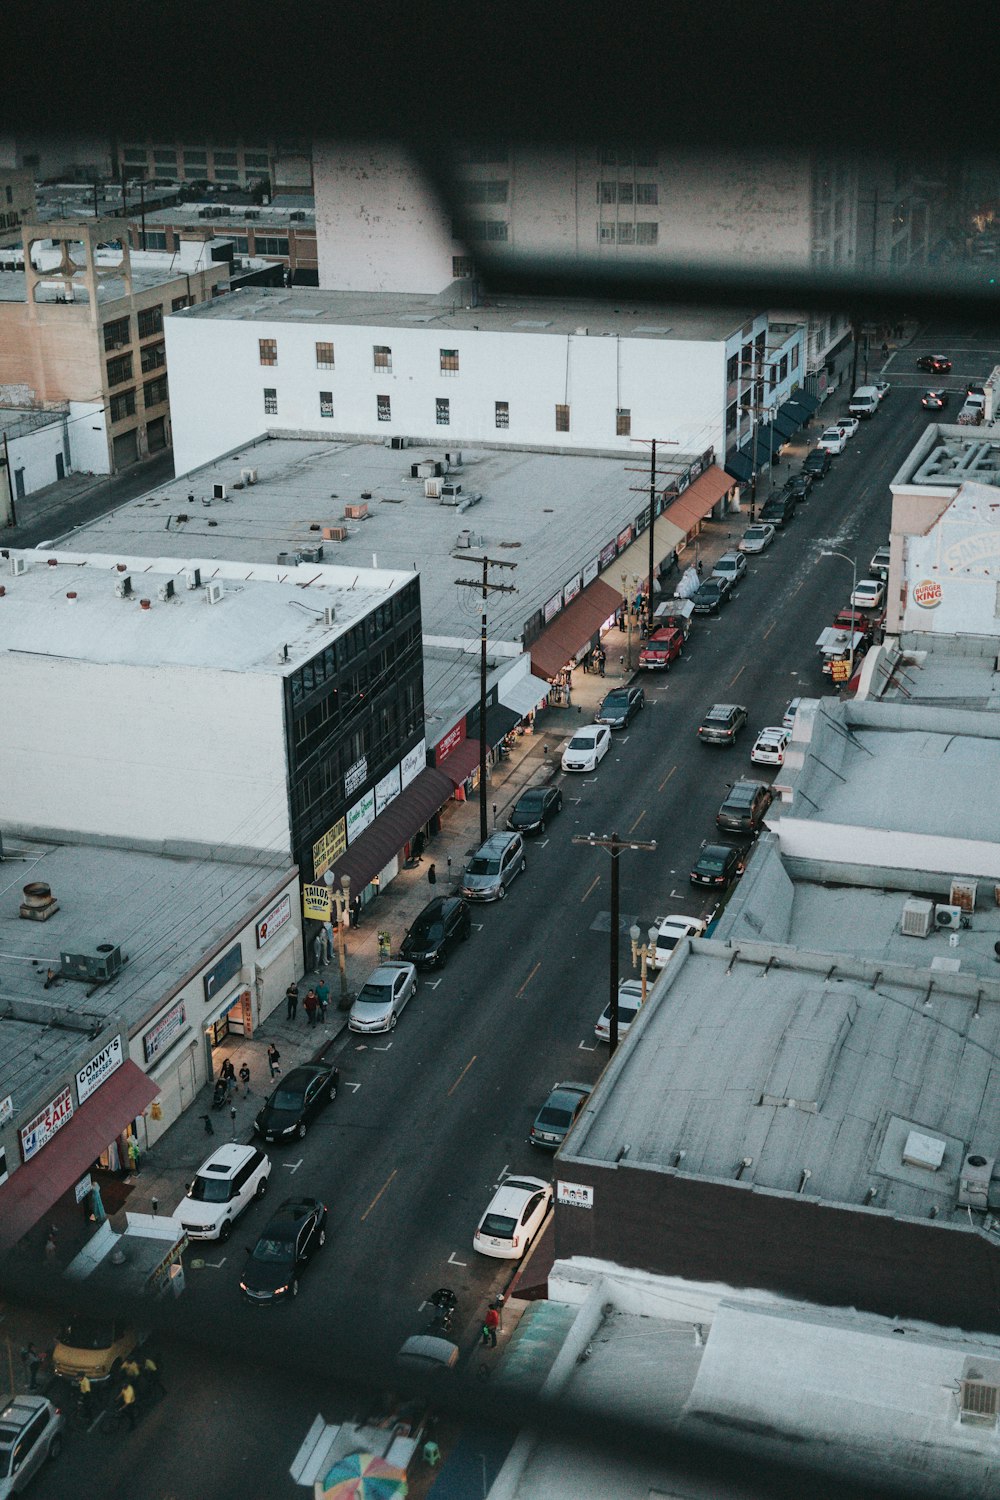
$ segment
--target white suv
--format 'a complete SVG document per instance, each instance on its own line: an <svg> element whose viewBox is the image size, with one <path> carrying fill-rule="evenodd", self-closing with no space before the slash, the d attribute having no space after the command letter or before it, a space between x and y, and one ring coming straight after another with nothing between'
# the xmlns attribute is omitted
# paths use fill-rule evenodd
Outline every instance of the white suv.
<svg viewBox="0 0 1000 1500"><path fill-rule="evenodd" d="M174 1211L173 1216L191 1239L217 1239L226 1241L236 1220L249 1206L253 1200L264 1195L271 1168L269 1157L255 1147L233 1143L219 1147L201 1166L185 1197Z"/></svg>

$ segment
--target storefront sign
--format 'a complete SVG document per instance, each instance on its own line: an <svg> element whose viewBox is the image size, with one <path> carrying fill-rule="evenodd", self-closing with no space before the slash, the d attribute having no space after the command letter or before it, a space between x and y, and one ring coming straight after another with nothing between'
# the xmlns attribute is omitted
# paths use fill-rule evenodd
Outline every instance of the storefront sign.
<svg viewBox="0 0 1000 1500"><path fill-rule="evenodd" d="M122 1038L118 1035L88 1061L82 1069L76 1073L77 1097L80 1104L92 1095L110 1075L120 1067L125 1059Z"/></svg>
<svg viewBox="0 0 1000 1500"><path fill-rule="evenodd" d="M464 717L451 731L440 740L435 748L435 765L440 766L442 762L456 747L465 738L466 728Z"/></svg>
<svg viewBox="0 0 1000 1500"><path fill-rule="evenodd" d="M994 568L1000 552L1000 536L991 531L965 535L944 549L941 561L943 566L950 571L965 570L971 573L989 574L990 566Z"/></svg>
<svg viewBox="0 0 1000 1500"><path fill-rule="evenodd" d="M349 809L346 816L348 844L352 843L373 821L375 816L375 797L374 790L370 790Z"/></svg>
<svg viewBox="0 0 1000 1500"><path fill-rule="evenodd" d="M0 1126L4 1125L12 1118L13 1112L13 1103L12 1096L8 1096L0 1101Z"/></svg>
<svg viewBox="0 0 1000 1500"><path fill-rule="evenodd" d="M599 554L599 566L602 570L608 566L617 556L617 543L613 540L606 545Z"/></svg>
<svg viewBox="0 0 1000 1500"><path fill-rule="evenodd" d="M594 1201L594 1189L590 1186L557 1181L557 1192L556 1199L557 1203L588 1209L592 1209Z"/></svg>
<svg viewBox="0 0 1000 1500"><path fill-rule="evenodd" d="M74 1112L71 1089L68 1083L20 1132L20 1137L23 1160L27 1162L71 1119Z"/></svg>
<svg viewBox="0 0 1000 1500"><path fill-rule="evenodd" d="M567 605L579 594L581 587L581 581L580 574L578 574L566 584L563 590L563 602Z"/></svg>
<svg viewBox="0 0 1000 1500"><path fill-rule="evenodd" d="M562 606L562 596L561 592L551 597L545 604L543 610L544 623L548 624L560 610Z"/></svg>
<svg viewBox="0 0 1000 1500"><path fill-rule="evenodd" d="M617 547L619 552L623 551L630 543L633 537L633 527L630 525L622 530L619 534L617 540Z"/></svg>
<svg viewBox="0 0 1000 1500"><path fill-rule="evenodd" d="M331 919L332 902L331 889L324 884L304 884L302 888L303 912L305 918L327 922Z"/></svg>
<svg viewBox="0 0 1000 1500"><path fill-rule="evenodd" d="M404 757L400 764L401 784L404 790L426 767L426 741L423 737Z"/></svg>
<svg viewBox="0 0 1000 1500"><path fill-rule="evenodd" d="M253 1033L253 1021L251 993L248 988L242 991L239 997L239 1001L241 1009L244 1034L249 1038Z"/></svg>
<svg viewBox="0 0 1000 1500"><path fill-rule="evenodd" d="M203 977L204 996L206 1003L211 1002L222 988L226 981L239 971L242 966L242 945L238 942L218 959L211 969Z"/></svg>
<svg viewBox="0 0 1000 1500"><path fill-rule="evenodd" d="M941 583L935 580L924 579L914 585L913 590L914 603L923 609L932 609L937 607L941 604L943 595Z"/></svg>
<svg viewBox="0 0 1000 1500"><path fill-rule="evenodd" d="M8 1174L5 1149L0 1148L0 1186L8 1180Z"/></svg>
<svg viewBox="0 0 1000 1500"><path fill-rule="evenodd" d="M146 1032L143 1037L143 1054L147 1064L167 1048L186 1025L186 1011L184 1002L180 1001Z"/></svg>
<svg viewBox="0 0 1000 1500"><path fill-rule="evenodd" d="M258 949L264 946L290 919L291 907L290 894L286 892L270 910L267 914L256 923L255 930L256 942Z"/></svg>
<svg viewBox="0 0 1000 1500"><path fill-rule="evenodd" d="M349 768L344 777L344 784L345 798L350 796L363 785L368 776L367 757L363 756Z"/></svg>
<svg viewBox="0 0 1000 1500"><path fill-rule="evenodd" d="M400 774L400 768L397 766L378 781L374 789L376 817L400 794L402 789Z"/></svg>
<svg viewBox="0 0 1000 1500"><path fill-rule="evenodd" d="M582 574L582 585L585 589L598 575L600 563L598 558L595 558L584 567Z"/></svg>
<svg viewBox="0 0 1000 1500"><path fill-rule="evenodd" d="M325 871L331 867L346 848L347 843L345 818L341 818L313 845L313 874L315 879L321 878Z"/></svg>
<svg viewBox="0 0 1000 1500"><path fill-rule="evenodd" d="M75 1201L79 1204L89 1197L93 1188L93 1182L91 1176L87 1173L75 1186Z"/></svg>

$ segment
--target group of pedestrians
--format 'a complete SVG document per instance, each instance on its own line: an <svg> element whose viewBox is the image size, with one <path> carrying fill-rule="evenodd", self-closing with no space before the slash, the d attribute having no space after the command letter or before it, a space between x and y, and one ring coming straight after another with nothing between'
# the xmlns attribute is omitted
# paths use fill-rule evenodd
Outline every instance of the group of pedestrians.
<svg viewBox="0 0 1000 1500"><path fill-rule="evenodd" d="M328 984L324 980L314 987L310 987L302 1001L308 1026L315 1026L318 1022L325 1023L326 1015L330 1000L330 992ZM296 1020L299 1000L299 987L293 981L286 990L286 1014L289 1021Z"/></svg>
<svg viewBox="0 0 1000 1500"><path fill-rule="evenodd" d="M152 1403L153 1397L166 1395L159 1366L151 1354L147 1354L140 1365L134 1355L121 1366L123 1381L115 1400L115 1407L120 1421L127 1421L130 1431L134 1429L141 1409ZM89 1382L84 1378L80 1385L80 1415L86 1424L90 1420L92 1395Z"/></svg>

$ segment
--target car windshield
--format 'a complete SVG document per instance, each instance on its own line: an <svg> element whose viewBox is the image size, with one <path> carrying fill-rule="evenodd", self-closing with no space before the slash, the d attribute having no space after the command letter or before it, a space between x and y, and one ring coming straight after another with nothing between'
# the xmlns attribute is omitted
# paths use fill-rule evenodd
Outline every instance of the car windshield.
<svg viewBox="0 0 1000 1500"><path fill-rule="evenodd" d="M704 854L701 858L698 863L700 869L708 873L722 873L725 863L725 856L718 854Z"/></svg>
<svg viewBox="0 0 1000 1500"><path fill-rule="evenodd" d="M546 1105L540 1112L536 1123L542 1127L567 1127L572 1120L572 1111L566 1108Z"/></svg>
<svg viewBox="0 0 1000 1500"><path fill-rule="evenodd" d="M229 1200L230 1186L229 1180L225 1178L209 1178L199 1174L195 1178L191 1187L189 1195L193 1200L208 1203L224 1203Z"/></svg>
<svg viewBox="0 0 1000 1500"><path fill-rule="evenodd" d="M630 1000L619 1000L618 1012L619 1016L619 1025L626 1024L634 1020L639 1006L637 1002Z"/></svg>
<svg viewBox="0 0 1000 1500"><path fill-rule="evenodd" d="M110 1348L114 1341L114 1332L112 1324L86 1319L73 1319L62 1328L60 1335L61 1342L69 1347L77 1349L99 1350Z"/></svg>
<svg viewBox="0 0 1000 1500"><path fill-rule="evenodd" d="M391 1001L392 991L390 985L368 982L363 987L358 996L358 1002L373 1005L386 1005Z"/></svg>
<svg viewBox="0 0 1000 1500"><path fill-rule="evenodd" d="M623 708L627 706L627 695L625 692L616 690L606 696L602 706L605 711Z"/></svg>
<svg viewBox="0 0 1000 1500"><path fill-rule="evenodd" d="M767 535L765 527L756 526L748 529L745 535L748 540L757 540L762 538Z"/></svg>
<svg viewBox="0 0 1000 1500"><path fill-rule="evenodd" d="M569 748L572 749L583 750L593 748L595 743L595 736L591 734L578 734L571 740Z"/></svg>
<svg viewBox="0 0 1000 1500"><path fill-rule="evenodd" d="M268 1102L271 1108L278 1110L296 1110L301 1107L304 1096L304 1089L286 1086L277 1089Z"/></svg>
<svg viewBox="0 0 1000 1500"><path fill-rule="evenodd" d="M485 1216L480 1227L480 1234L501 1238L512 1238L516 1228L516 1219L505 1215L489 1212Z"/></svg>
<svg viewBox="0 0 1000 1500"><path fill-rule="evenodd" d="M276 1235L262 1237L255 1246L252 1255L254 1261L270 1264L283 1263L293 1260L293 1241Z"/></svg>
<svg viewBox="0 0 1000 1500"><path fill-rule="evenodd" d="M546 793L542 790L524 792L515 807L515 812L537 812L543 808Z"/></svg>
<svg viewBox="0 0 1000 1500"><path fill-rule="evenodd" d="M411 938L419 943L432 944L440 941L444 934L444 927L442 921L432 921L428 922L415 924L411 932Z"/></svg>
<svg viewBox="0 0 1000 1500"><path fill-rule="evenodd" d="M669 934L662 934L658 936L656 944L657 949L664 951L670 951L674 949L680 938L681 934L677 932L673 932Z"/></svg>
<svg viewBox="0 0 1000 1500"><path fill-rule="evenodd" d="M500 865L498 859L491 859L478 856L473 858L468 867L468 875L473 876L495 875L499 873Z"/></svg>

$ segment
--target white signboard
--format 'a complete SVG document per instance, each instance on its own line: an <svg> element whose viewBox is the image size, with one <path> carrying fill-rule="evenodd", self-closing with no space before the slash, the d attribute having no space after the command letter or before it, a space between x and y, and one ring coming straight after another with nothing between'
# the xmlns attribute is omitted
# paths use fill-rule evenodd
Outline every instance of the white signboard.
<svg viewBox="0 0 1000 1500"><path fill-rule="evenodd" d="M122 1065L124 1058L122 1038L118 1035L88 1061L82 1069L76 1073L77 1097L80 1104L92 1095L110 1075Z"/></svg>
<svg viewBox="0 0 1000 1500"><path fill-rule="evenodd" d="M345 797L349 797L354 792L364 783L367 778L368 773L366 756L362 757L350 767L345 775L344 781Z"/></svg>
<svg viewBox="0 0 1000 1500"><path fill-rule="evenodd" d="M543 611L544 622L548 624L560 610L562 606L562 596L561 591L549 599L544 606Z"/></svg>
<svg viewBox="0 0 1000 1500"><path fill-rule="evenodd" d="M348 809L346 817L348 844L352 842L373 822L375 815L375 797L374 790L369 790L358 802Z"/></svg>
<svg viewBox="0 0 1000 1500"><path fill-rule="evenodd" d="M375 811L377 817L385 807L401 793L401 784L400 769L398 766L376 783L374 790L375 796Z"/></svg>
<svg viewBox="0 0 1000 1500"><path fill-rule="evenodd" d="M580 592L581 584L580 574L578 574L564 585L563 596L564 604L568 605Z"/></svg>
<svg viewBox="0 0 1000 1500"><path fill-rule="evenodd" d="M256 924L256 942L258 949L262 947L289 921L291 913L291 899L289 893L285 893L279 900Z"/></svg>
<svg viewBox="0 0 1000 1500"><path fill-rule="evenodd" d="M70 1085L67 1084L20 1132L22 1155L25 1162L29 1161L72 1117L74 1111Z"/></svg>
<svg viewBox="0 0 1000 1500"><path fill-rule="evenodd" d="M167 1048L186 1026L186 1014L185 1005L182 999L166 1013L143 1035L143 1046L144 1058L147 1064L156 1056Z"/></svg>
<svg viewBox="0 0 1000 1500"><path fill-rule="evenodd" d="M93 1187L93 1182L91 1177L88 1173L75 1185L75 1200L78 1204L83 1202L91 1194Z"/></svg>
<svg viewBox="0 0 1000 1500"><path fill-rule="evenodd" d="M12 1096L8 1096L0 1101L0 1126L5 1125L11 1118L13 1114L13 1103Z"/></svg>
<svg viewBox="0 0 1000 1500"><path fill-rule="evenodd" d="M426 766L426 740L422 738L404 757L400 765L401 777L401 784L404 789L415 779Z"/></svg>
<svg viewBox="0 0 1000 1500"><path fill-rule="evenodd" d="M598 576L599 568L599 559L595 558L584 567L582 574L582 584L585 589Z"/></svg>
<svg viewBox="0 0 1000 1500"><path fill-rule="evenodd" d="M556 1201L561 1204L565 1204L582 1208L592 1209L594 1201L593 1190L592 1186L557 1181L557 1188Z"/></svg>

